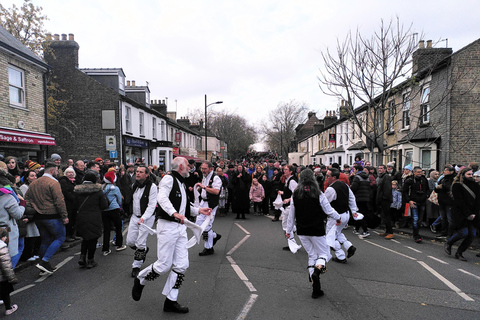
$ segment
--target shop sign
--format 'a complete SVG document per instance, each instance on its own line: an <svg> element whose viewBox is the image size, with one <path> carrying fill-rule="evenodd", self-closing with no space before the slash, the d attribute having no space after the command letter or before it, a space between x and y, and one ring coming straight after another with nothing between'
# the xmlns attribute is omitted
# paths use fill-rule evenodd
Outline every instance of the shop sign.
<svg viewBox="0 0 480 320"><path fill-rule="evenodd" d="M136 147L147 148L149 147L148 142L138 139L127 137L125 139L125 145L130 146Z"/></svg>
<svg viewBox="0 0 480 320"><path fill-rule="evenodd" d="M0 142L18 143L23 144L47 145L56 146L55 138L48 136L39 134L18 132L9 130L0 130Z"/></svg>

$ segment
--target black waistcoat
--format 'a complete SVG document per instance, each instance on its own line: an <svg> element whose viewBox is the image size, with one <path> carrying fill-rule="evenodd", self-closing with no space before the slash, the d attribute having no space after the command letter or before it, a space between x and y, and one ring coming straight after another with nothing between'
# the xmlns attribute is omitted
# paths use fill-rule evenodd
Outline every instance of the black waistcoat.
<svg viewBox="0 0 480 320"><path fill-rule="evenodd" d="M175 209L179 214L182 201L181 186L178 182L178 177L180 176L176 171L172 171L171 175L173 179L173 185L171 191L169 195L169 199ZM157 217L163 219L171 221L179 221L172 216L165 212L161 206L158 206ZM190 217L190 207L189 203L188 196L186 200L185 216L188 220ZM185 191L185 195L187 195L185 184L183 184Z"/></svg>
<svg viewBox="0 0 480 320"><path fill-rule="evenodd" d="M330 203L333 208L340 214L344 213L349 211L349 188L344 182L336 180L333 184L332 184L328 187L332 187L335 191L337 195L336 200L335 200Z"/></svg>
<svg viewBox="0 0 480 320"><path fill-rule="evenodd" d="M296 193L294 193L293 198L295 209L295 214L297 230L297 235L316 236L325 236L325 226L324 221L327 217L323 210L321 206L318 198L314 198L306 197L299 199L296 197Z"/></svg>

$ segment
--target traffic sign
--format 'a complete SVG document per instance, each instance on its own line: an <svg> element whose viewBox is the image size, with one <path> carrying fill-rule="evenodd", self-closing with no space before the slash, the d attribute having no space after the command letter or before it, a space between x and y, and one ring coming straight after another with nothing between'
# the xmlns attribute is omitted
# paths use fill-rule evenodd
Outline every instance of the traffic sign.
<svg viewBox="0 0 480 320"><path fill-rule="evenodd" d="M116 150L114 151L110 151L110 158L117 158L117 151Z"/></svg>

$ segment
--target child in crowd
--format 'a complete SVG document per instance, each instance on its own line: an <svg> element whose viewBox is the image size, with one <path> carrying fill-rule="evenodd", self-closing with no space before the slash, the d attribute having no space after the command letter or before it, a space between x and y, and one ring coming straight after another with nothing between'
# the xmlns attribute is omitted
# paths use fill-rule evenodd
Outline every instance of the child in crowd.
<svg viewBox="0 0 480 320"><path fill-rule="evenodd" d="M261 215L262 211L262 202L265 197L265 194L263 186L258 182L258 179L254 178L253 178L249 196L251 201L254 203L254 215Z"/></svg>
<svg viewBox="0 0 480 320"><path fill-rule="evenodd" d="M398 183L395 179L392 182L392 193L393 199L392 203L390 207L390 214L392 218L393 222L397 222L400 218L401 216L402 198L402 194L397 188Z"/></svg>
<svg viewBox="0 0 480 320"><path fill-rule="evenodd" d="M17 283L18 281L15 276L7 244L8 242L7 237L9 232L4 228L0 228L0 268L1 272L0 279L0 297L3 301L6 309L5 315L9 315L15 312L19 307L15 304L11 306L10 293L14 291L13 284Z"/></svg>

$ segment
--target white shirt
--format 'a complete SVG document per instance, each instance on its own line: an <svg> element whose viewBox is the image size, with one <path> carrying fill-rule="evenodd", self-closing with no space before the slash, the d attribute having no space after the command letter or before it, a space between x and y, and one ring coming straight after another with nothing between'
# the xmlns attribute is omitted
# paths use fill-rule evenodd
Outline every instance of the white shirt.
<svg viewBox="0 0 480 320"><path fill-rule="evenodd" d="M212 184L212 188L220 191L220 190L222 186L222 182L220 178L216 175L213 180ZM209 183L210 180L213 173L213 171L203 178L202 183L203 185L208 187ZM202 199L207 198L207 191L204 189L202 189L201 194Z"/></svg>
<svg viewBox="0 0 480 320"><path fill-rule="evenodd" d="M141 188L137 188L133 196L133 214L138 217L141 216L145 220L146 220L154 215L156 206L157 196L158 190L156 184L152 183L149 194L149 200L147 208L143 214L141 213L140 202L142 196L144 191L145 187Z"/></svg>

